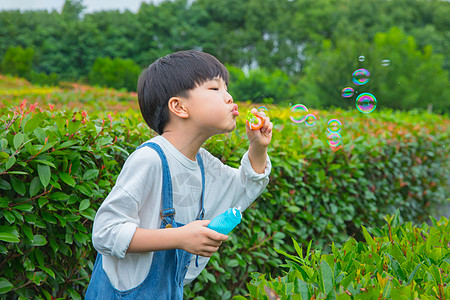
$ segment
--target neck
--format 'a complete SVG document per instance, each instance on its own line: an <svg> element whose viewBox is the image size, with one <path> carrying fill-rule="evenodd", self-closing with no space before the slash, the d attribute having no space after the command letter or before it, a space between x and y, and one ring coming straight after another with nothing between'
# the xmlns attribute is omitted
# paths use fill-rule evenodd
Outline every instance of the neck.
<svg viewBox="0 0 450 300"><path fill-rule="evenodd" d="M203 137L199 136L192 136L185 133L187 132L165 130L162 136L165 138L179 151L188 158L194 161L196 160L196 156L200 148L207 139Z"/></svg>

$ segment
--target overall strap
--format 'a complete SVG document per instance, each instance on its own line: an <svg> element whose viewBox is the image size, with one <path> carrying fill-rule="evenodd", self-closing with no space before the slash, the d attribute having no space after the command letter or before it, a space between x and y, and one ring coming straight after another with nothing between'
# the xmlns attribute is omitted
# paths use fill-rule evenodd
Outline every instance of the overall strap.
<svg viewBox="0 0 450 300"><path fill-rule="evenodd" d="M203 161L199 152L196 156L201 172L202 181L202 185L201 204L201 209L197 218L197 220L203 220L205 212L204 205L205 184L205 174Z"/></svg>
<svg viewBox="0 0 450 300"><path fill-rule="evenodd" d="M199 152L196 156L201 172L202 181L202 185L201 204L201 209L199 214L197 218L197 220L203 220L205 212L204 205L205 184L205 175L203 161ZM198 264L199 256L198 254L196 257L195 264L198 269L199 266L199 262Z"/></svg>
<svg viewBox="0 0 450 300"><path fill-rule="evenodd" d="M163 181L162 188L162 209L160 213L161 219L163 219L166 225L171 224L174 218L175 214L175 210L173 206L173 195L171 177L169 166L165 155L161 147L157 144L153 142L147 142L136 148L138 149L144 146L150 147L156 151L159 156L161 160Z"/></svg>

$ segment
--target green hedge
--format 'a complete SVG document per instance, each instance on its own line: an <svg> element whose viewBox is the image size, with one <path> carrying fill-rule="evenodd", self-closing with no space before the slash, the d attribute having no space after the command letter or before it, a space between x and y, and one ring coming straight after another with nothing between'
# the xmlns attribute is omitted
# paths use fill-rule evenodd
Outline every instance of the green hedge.
<svg viewBox="0 0 450 300"><path fill-rule="evenodd" d="M338 246L353 234L357 240L363 238L357 229L362 225L376 226L382 223L382 217L398 208L406 220L422 221L435 204L444 200L445 191L443 181L448 174L448 148L444 148L448 140L449 119L437 115L385 112L366 116L344 111L316 112L318 119L316 127L307 127L289 121L289 108L268 107L275 125L273 142L269 150L273 165L270 184L265 192L244 214L244 221L232 234L197 280L185 289L185 298L226 299L234 295L246 293L245 286L252 272L279 274L278 266L283 262L273 247L286 252L294 252L291 236L305 247L313 238L315 247L325 247L332 239ZM147 129L137 111L129 111L112 114L74 110L52 111L23 104L15 108L0 109L0 247L1 259L0 292L25 298L48 299L58 297L80 298L88 282L95 254L91 244L90 232L95 211L111 189L125 159L134 148L154 134ZM210 138L205 147L224 162L236 167L248 146L242 117L235 132ZM331 151L326 142L326 121L334 117L342 119L343 147L335 152Z"/></svg>
<svg viewBox="0 0 450 300"><path fill-rule="evenodd" d="M450 224L448 219L443 217L438 221L431 217L432 225L422 224L421 228L413 226L411 222L399 224L398 210L396 216L386 216L387 225L381 228L361 228L366 242L359 242L352 238L348 239L341 247L336 247L333 243L331 253L323 255L320 249L311 249L311 243L306 251L294 241L296 253L292 255L280 250L276 250L287 257L287 264L282 266L287 270L285 276L276 278L266 278L265 274L256 273L252 274L253 279L248 285L249 292L248 299L291 299L295 300L308 299L444 299L450 298ZM248 298L236 295L235 300Z"/></svg>

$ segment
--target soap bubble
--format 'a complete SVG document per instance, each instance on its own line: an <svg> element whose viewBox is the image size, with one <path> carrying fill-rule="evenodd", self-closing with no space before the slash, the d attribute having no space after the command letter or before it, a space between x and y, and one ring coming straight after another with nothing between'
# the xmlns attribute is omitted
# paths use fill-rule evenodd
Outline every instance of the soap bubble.
<svg viewBox="0 0 450 300"><path fill-rule="evenodd" d="M390 66L391 65L391 61L389 59L385 59L381 61L381 65L387 67L385 66Z"/></svg>
<svg viewBox="0 0 450 300"><path fill-rule="evenodd" d="M352 75L352 80L354 84L359 85L363 85L369 82L370 78L370 73L368 70L364 69L358 69L354 71Z"/></svg>
<svg viewBox="0 0 450 300"><path fill-rule="evenodd" d="M337 119L330 119L328 122L328 128L327 128L330 133L337 133L341 131L341 129L342 123Z"/></svg>
<svg viewBox="0 0 450 300"><path fill-rule="evenodd" d="M291 117L290 115L291 120L295 123L301 123L305 121L307 115L308 109L305 105L301 104L297 104L293 106L292 107L290 111L291 111Z"/></svg>
<svg viewBox="0 0 450 300"><path fill-rule="evenodd" d="M361 56L360 55L358 59L360 62L364 62L365 58L366 57L362 55Z"/></svg>
<svg viewBox="0 0 450 300"><path fill-rule="evenodd" d="M376 97L369 93L362 93L357 97L356 102L356 107L360 112L365 113L369 113L375 110L377 103Z"/></svg>
<svg viewBox="0 0 450 300"><path fill-rule="evenodd" d="M308 114L306 117L305 121L305 125L310 127L315 125L316 121L316 116L312 114Z"/></svg>
<svg viewBox="0 0 450 300"><path fill-rule="evenodd" d="M269 116L269 112L267 107L265 106L259 106L261 107L257 107L259 108L257 109L260 114L260 115L265 116Z"/></svg>
<svg viewBox="0 0 450 300"><path fill-rule="evenodd" d="M342 89L342 97L347 98L352 97L354 93L354 89L350 87L344 87L346 88Z"/></svg>
<svg viewBox="0 0 450 300"><path fill-rule="evenodd" d="M328 140L327 143L332 147L337 147L341 144L341 140L342 138L340 134L336 132L330 132L327 136Z"/></svg>

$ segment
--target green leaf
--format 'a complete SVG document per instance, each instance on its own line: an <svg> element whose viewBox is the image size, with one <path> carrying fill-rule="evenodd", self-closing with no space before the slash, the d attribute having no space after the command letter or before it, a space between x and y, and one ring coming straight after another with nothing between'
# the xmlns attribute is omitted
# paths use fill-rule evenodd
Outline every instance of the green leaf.
<svg viewBox="0 0 450 300"><path fill-rule="evenodd" d="M4 210L3 213L3 215L8 222L8 223L12 224L13 222L14 224L15 218L14 214L10 211L8 210Z"/></svg>
<svg viewBox="0 0 450 300"><path fill-rule="evenodd" d="M40 270L41 268L42 270L53 278L55 279L55 273L49 268L43 266L39 266Z"/></svg>
<svg viewBox="0 0 450 300"><path fill-rule="evenodd" d="M24 132L27 134L34 131L41 123L42 121L42 115L40 114L35 114L31 119L27 121L24 128Z"/></svg>
<svg viewBox="0 0 450 300"><path fill-rule="evenodd" d="M37 177L37 176L33 178L30 184L29 193L30 193L30 197L32 197L37 194L40 190L41 189L41 185L39 177Z"/></svg>
<svg viewBox="0 0 450 300"><path fill-rule="evenodd" d="M44 188L46 188L48 185L50 181L51 173L50 167L47 165L42 164L38 164L38 166L37 166L39 178Z"/></svg>
<svg viewBox="0 0 450 300"><path fill-rule="evenodd" d="M385 254L390 258L391 264L391 266L395 273L397 277L397 279L399 279L403 281L406 281L407 279L403 270L398 262L394 257L387 253Z"/></svg>
<svg viewBox="0 0 450 300"><path fill-rule="evenodd" d="M85 199L81 201L79 207L79 211L82 211L87 209L88 207L89 209L90 203L89 199Z"/></svg>
<svg viewBox="0 0 450 300"><path fill-rule="evenodd" d="M50 161L49 161L42 159L34 159L33 162L42 164L47 165L56 169L56 166Z"/></svg>
<svg viewBox="0 0 450 300"><path fill-rule="evenodd" d="M0 178L0 189L5 190L11 190L11 186L9 182L5 180Z"/></svg>
<svg viewBox="0 0 450 300"><path fill-rule="evenodd" d="M13 288L13 284L11 283L6 279L2 277L0 277L0 294L4 294L8 292Z"/></svg>
<svg viewBox="0 0 450 300"><path fill-rule="evenodd" d="M422 262L418 264L410 275L409 277L406 285L409 285L412 281L413 280L416 273L422 265L423 264Z"/></svg>
<svg viewBox="0 0 450 300"><path fill-rule="evenodd" d="M14 146L14 147L16 150L23 144L24 140L24 134L20 132L18 133L14 136L13 142Z"/></svg>
<svg viewBox="0 0 450 300"><path fill-rule="evenodd" d="M14 190L15 191L19 194L23 196L26 192L26 188L24 182L18 179L13 176L10 176L11 182L11 184Z"/></svg>
<svg viewBox="0 0 450 300"><path fill-rule="evenodd" d="M294 286L295 292L300 293L301 297L301 299L310 299L308 284L302 280L296 278L296 281Z"/></svg>
<svg viewBox="0 0 450 300"><path fill-rule="evenodd" d="M34 235L32 242L31 240L31 245L36 246L43 246L47 244L47 242L46 238L42 235Z"/></svg>
<svg viewBox="0 0 450 300"><path fill-rule="evenodd" d="M4 231L0 232L0 240L2 241L16 243L20 242L18 235L13 234L9 232L5 232Z"/></svg>
<svg viewBox="0 0 450 300"><path fill-rule="evenodd" d="M83 183L84 184L78 185L76 185L75 188L85 195L88 196L92 196L92 191L88 185Z"/></svg>
<svg viewBox="0 0 450 300"><path fill-rule="evenodd" d="M376 243L373 239L370 234L365 227L361 225L363 233L364 236L366 241L370 246L375 247L376 247Z"/></svg>
<svg viewBox="0 0 450 300"><path fill-rule="evenodd" d="M70 186L74 187L76 183L75 181L69 174L65 173L60 173L59 176L63 181L64 182Z"/></svg>
<svg viewBox="0 0 450 300"><path fill-rule="evenodd" d="M79 144L79 141L77 140L69 140L67 141L66 141L57 146L56 149L61 149L66 148L72 146L76 144Z"/></svg>
<svg viewBox="0 0 450 300"><path fill-rule="evenodd" d="M10 156L9 154L3 151L0 151L0 163L2 163L6 161L7 161Z"/></svg>
<svg viewBox="0 0 450 300"><path fill-rule="evenodd" d="M31 240L33 239L33 233L31 228L27 226L23 225L22 228L23 231L26 237Z"/></svg>
<svg viewBox="0 0 450 300"><path fill-rule="evenodd" d="M90 169L85 172L83 176L83 180L85 180L85 181L93 179L98 177L99 171L100 170L94 169Z"/></svg>
<svg viewBox="0 0 450 300"><path fill-rule="evenodd" d="M49 197L50 199L58 201L64 201L68 200L70 196L68 194L61 192L56 192L52 193Z"/></svg>
<svg viewBox="0 0 450 300"><path fill-rule="evenodd" d="M41 127L37 127L34 131L33 134L34 132L34 134L37 138L40 143L43 144L45 143L46 136L45 132Z"/></svg>
<svg viewBox="0 0 450 300"><path fill-rule="evenodd" d="M302 260L303 258L303 254L302 247L300 247L296 240L293 237L292 240L294 244L295 249L298 255Z"/></svg>
<svg viewBox="0 0 450 300"><path fill-rule="evenodd" d="M30 212L33 210L33 206L29 204L22 204L18 205L13 207L13 208L18 210Z"/></svg>
<svg viewBox="0 0 450 300"><path fill-rule="evenodd" d="M322 292L324 292L327 296L333 287L333 274L331 269L328 263L324 260L322 260L320 265L321 273L321 280Z"/></svg>
<svg viewBox="0 0 450 300"><path fill-rule="evenodd" d="M16 158L13 154L12 156L10 156L6 163L6 170L10 169L16 162Z"/></svg>

